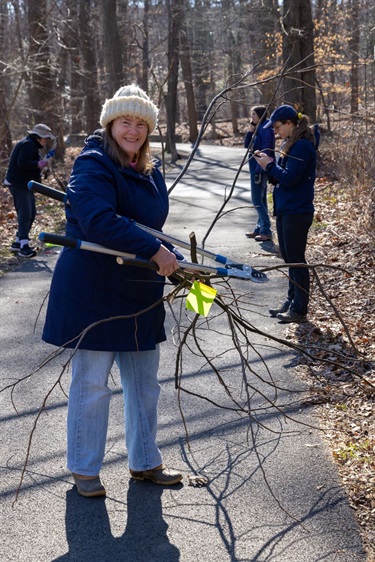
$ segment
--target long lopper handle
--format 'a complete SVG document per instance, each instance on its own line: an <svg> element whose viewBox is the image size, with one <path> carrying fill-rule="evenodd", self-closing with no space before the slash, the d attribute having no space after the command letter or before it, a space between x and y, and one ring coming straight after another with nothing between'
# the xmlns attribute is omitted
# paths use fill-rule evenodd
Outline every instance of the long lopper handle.
<svg viewBox="0 0 375 562"><path fill-rule="evenodd" d="M133 254L124 253L116 250L110 249L100 245L90 242L58 235L51 233L41 232L39 235L39 240L43 242L75 249L85 250L117 256L119 263L129 264L132 263L135 265L143 267L147 267L151 269L158 270L158 266L155 262L142 259ZM185 269L193 270L198 272L202 272L218 274L223 276L227 276L227 272L225 269L208 267L186 262L179 262L180 268Z"/></svg>
<svg viewBox="0 0 375 562"><path fill-rule="evenodd" d="M41 232L39 235L39 239L43 242L66 247L71 248L93 251L98 253L102 253L116 256L117 257L121 257L127 259L141 259L136 256L137 255L125 253L116 250L110 249L100 245L86 241L81 240L58 235L51 233ZM139 261L145 261L147 264L147 260L141 260Z"/></svg>
<svg viewBox="0 0 375 562"><path fill-rule="evenodd" d="M31 191L36 192L62 202L67 203L67 197L66 193L32 180L28 183L28 187ZM164 234L159 231L138 223L135 223L137 227L160 239L181 247L186 249L190 249L190 244L172 236ZM227 258L204 249L198 247L197 252L202 255L223 264L227 263Z"/></svg>
<svg viewBox="0 0 375 562"><path fill-rule="evenodd" d="M219 263L226 265L226 269L221 267L217 268L185 262L180 262L180 268L196 271L217 274L224 277L235 277L249 280L258 283L264 283L268 281L267 275L245 264L238 264L219 254L215 254L202 248L195 249L199 254L210 258ZM104 253L127 259L138 259L136 255L125 254L88 242L68 239L59 236L60 242L52 241L50 243ZM29 189L65 203L67 202L67 195L63 192L50 187L35 181L31 181L27 184ZM190 244L135 222L136 226L160 239L185 248L190 250ZM40 240L49 242L46 237L58 235L45 233L41 233ZM74 243L74 246L63 243L63 240L70 240L70 244ZM140 260L147 264L147 260Z"/></svg>
<svg viewBox="0 0 375 562"><path fill-rule="evenodd" d="M36 192L62 202L67 202L67 195L63 192L50 187L38 182L32 180L28 182L28 189L34 192Z"/></svg>

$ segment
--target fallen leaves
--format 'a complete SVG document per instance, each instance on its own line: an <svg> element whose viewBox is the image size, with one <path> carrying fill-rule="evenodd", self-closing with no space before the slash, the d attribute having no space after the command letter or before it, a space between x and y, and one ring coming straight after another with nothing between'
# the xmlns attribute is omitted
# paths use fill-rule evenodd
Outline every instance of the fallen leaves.
<svg viewBox="0 0 375 562"><path fill-rule="evenodd" d="M289 336L306 345L318 359L330 360L332 364L313 362L301 364L296 370L310 383L310 396L306 398L305 403L319 405L320 419L329 445L360 527L363 540L370 560L375 560L375 362L375 268L374 233L365 227L364 210L358 203L358 198L366 202L366 193L344 191L340 183L325 180L320 178L316 196L317 224L313 226L309 237L308 256L309 263L323 262L341 267L343 271L319 270L319 276L328 297L340 313L344 322L339 321L332 305L313 284L308 324L296 327L288 326ZM339 356L346 369L338 368L335 361ZM343 322L349 332L355 349L347 337Z"/></svg>

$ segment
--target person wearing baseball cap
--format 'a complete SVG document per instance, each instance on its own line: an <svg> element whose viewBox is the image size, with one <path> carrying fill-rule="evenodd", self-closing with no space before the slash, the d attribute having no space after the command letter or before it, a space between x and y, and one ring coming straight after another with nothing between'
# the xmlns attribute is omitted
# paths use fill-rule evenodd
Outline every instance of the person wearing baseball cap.
<svg viewBox="0 0 375 562"><path fill-rule="evenodd" d="M308 267L302 267L306 262L305 253L309 229L313 221L314 209L314 185L316 173L316 157L317 139L309 123L309 118L298 111L290 105L284 104L274 110L266 127L273 127L275 132L282 141L279 160L276 162L263 152L255 152L255 159L267 174L270 180L275 186L273 191L274 211L278 240L281 254L286 264L301 264L301 267L289 267L289 282L287 298L283 304L270 310L270 315L285 323L293 322L297 323L306 321L308 309L310 289L310 279Z"/></svg>
<svg viewBox="0 0 375 562"><path fill-rule="evenodd" d="M108 386L109 374L115 362L118 366L124 395L125 433L130 477L140 480L148 479L159 485L174 485L181 481L183 474L164 465L157 443L157 409L160 387L158 382L159 344L165 340L163 293L165 277L174 273L182 256L170 245L138 227L137 223L161 231L168 215L168 198L166 185L157 163L151 158L149 136L157 125L158 109L145 92L133 83L121 88L103 104L100 119L101 127L85 140L85 146L74 164L67 190L66 236L87 241L124 253L129 253L157 264L158 271L133 265L119 265L113 255L64 248L56 265L52 281L43 335L44 341L60 347L75 348L79 339L79 345L72 358L72 379L69 392L68 413L67 464L79 494L86 497L106 495L106 490L100 477L105 451L111 392Z"/></svg>
<svg viewBox="0 0 375 562"><path fill-rule="evenodd" d="M11 154L4 185L8 186L11 192L17 214L17 218L18 226L15 239L11 246L10 251L18 256L26 258L31 258L36 255L36 251L29 244L30 231L36 216L35 194L27 188L27 183L32 180L39 182L41 181L41 172L48 164L47 159L41 156L41 151L47 144L49 139L55 139L50 128L46 125L41 123L36 125L31 129L27 131L28 135L19 141L15 146Z"/></svg>

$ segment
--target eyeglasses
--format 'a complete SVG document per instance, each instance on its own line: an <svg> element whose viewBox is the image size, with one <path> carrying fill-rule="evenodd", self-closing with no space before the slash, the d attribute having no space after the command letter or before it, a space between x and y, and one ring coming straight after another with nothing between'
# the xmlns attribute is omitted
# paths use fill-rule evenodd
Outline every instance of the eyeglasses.
<svg viewBox="0 0 375 562"><path fill-rule="evenodd" d="M276 126L274 124L273 129L277 131L280 127L286 124L287 123L280 123L280 124Z"/></svg>

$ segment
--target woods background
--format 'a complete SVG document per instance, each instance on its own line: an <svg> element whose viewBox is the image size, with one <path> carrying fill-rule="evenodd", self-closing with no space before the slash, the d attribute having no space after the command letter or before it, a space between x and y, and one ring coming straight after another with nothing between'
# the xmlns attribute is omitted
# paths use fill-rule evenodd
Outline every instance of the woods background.
<svg viewBox="0 0 375 562"><path fill-rule="evenodd" d="M102 103L124 83L137 82L161 108L159 120L172 162L177 159L176 132L183 128L192 143L197 140L206 122L205 137L214 141L221 133L221 122L225 120L225 130L242 145L250 108L254 104L269 104L270 111L282 102L290 103L319 123L322 131L314 224L310 232L309 261L318 263L322 260L352 271L340 284L328 269L321 278L338 310L342 310L356 345L363 355L363 373L369 380L370 361L374 354L374 339L375 145L375 0L143 0L0 0L0 172L4 178L13 144L25 135L27 129L39 122L47 123L58 137L56 160L68 179L74 154L66 148L77 138L77 146L82 146L83 137L97 129ZM375 506L373 467L366 459L373 458L374 442L373 395L359 379L351 382L341 378L341 369L314 373L312 386L317 402L324 404L325 422L330 428L330 445L357 516L370 561L375 560L373 515ZM333 348L346 354L347 343L333 310L316 292L309 316L316 327L305 335L297 332L298 341L325 346L330 358ZM0 265L10 262L8 247L14 233L15 215L9 189L0 192ZM58 212L41 197L38 205L47 205L45 212L38 212L38 229L63 224L63 210L58 203ZM343 392L340 383L343 379L346 386Z"/></svg>
<svg viewBox="0 0 375 562"><path fill-rule="evenodd" d="M212 100L224 90L211 114L210 135L215 137L215 122L223 119L231 121L234 135L238 133L238 119L248 116L249 108L258 103L270 104L270 109L283 102L291 103L317 121L329 132L334 118L366 121L371 124L374 111L375 73L375 6L373 0L216 0L146 0L142 2L126 0L0 0L0 159L2 168L6 167L13 142L24 136L26 129L39 122L46 122L59 137L57 158L63 159L67 135L89 134L97 127L102 103L120 86L130 82L137 82L161 108L160 122L166 124L167 150L175 157L176 124L184 122L188 124L190 141L196 140L200 123Z"/></svg>

